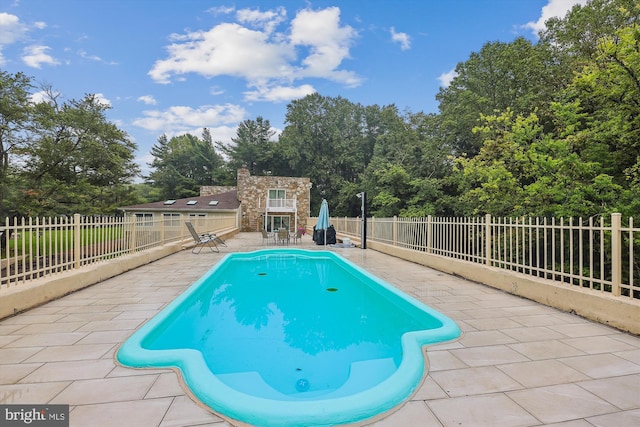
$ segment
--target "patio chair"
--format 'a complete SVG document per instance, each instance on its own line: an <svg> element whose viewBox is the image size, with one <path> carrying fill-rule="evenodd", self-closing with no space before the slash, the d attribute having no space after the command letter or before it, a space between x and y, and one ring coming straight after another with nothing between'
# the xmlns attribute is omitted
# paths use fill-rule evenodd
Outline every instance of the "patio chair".
<svg viewBox="0 0 640 427"><path fill-rule="evenodd" d="M190 222L185 222L186 225L193 238L196 243L192 249L192 253L199 254L204 246L208 246L212 252L220 252L216 244L216 240L221 240L217 236L210 234L205 233L201 234L197 233L192 223ZM199 248L197 252L196 251L197 248Z"/></svg>
<svg viewBox="0 0 640 427"><path fill-rule="evenodd" d="M263 240L263 244L268 244L273 240L275 243L274 234L272 233L270 233L263 229L261 231Z"/></svg>
<svg viewBox="0 0 640 427"><path fill-rule="evenodd" d="M289 232L286 228L282 228L278 230L277 237L277 241L280 242L284 245L286 240L287 245L289 243L290 235L289 237Z"/></svg>
<svg viewBox="0 0 640 427"><path fill-rule="evenodd" d="M299 239L301 239L303 234L302 233L303 230L302 229L298 229L295 234L292 234L292 239L293 237L294 244L297 244Z"/></svg>

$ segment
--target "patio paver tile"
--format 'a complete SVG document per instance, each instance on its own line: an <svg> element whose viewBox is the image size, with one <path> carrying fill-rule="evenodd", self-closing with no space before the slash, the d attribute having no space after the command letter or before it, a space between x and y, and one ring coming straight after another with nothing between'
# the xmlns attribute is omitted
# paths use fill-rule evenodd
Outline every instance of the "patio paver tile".
<svg viewBox="0 0 640 427"><path fill-rule="evenodd" d="M635 350L631 351L615 352L614 355L615 355L622 358L632 362L636 364L640 365L640 350Z"/></svg>
<svg viewBox="0 0 640 427"><path fill-rule="evenodd" d="M493 366L487 366L485 367L479 367L463 369L450 370L430 373L432 377L449 396L454 397L492 393L513 390L521 389L522 385L517 382L511 377L502 372L497 368Z"/></svg>
<svg viewBox="0 0 640 427"><path fill-rule="evenodd" d="M465 333L459 341L464 347L488 346L492 345L513 343L517 342L515 339L498 330L488 330L486 331L472 331Z"/></svg>
<svg viewBox="0 0 640 427"><path fill-rule="evenodd" d="M558 359L558 360L587 375L593 378L597 378L612 377L640 373L640 365L636 364L612 354L599 354L595 355L580 356Z"/></svg>
<svg viewBox="0 0 640 427"><path fill-rule="evenodd" d="M159 398L155 399L122 402L102 403L90 405L83 405L72 408L70 415L70 427L85 427L89 426L110 427L158 427L174 398Z"/></svg>
<svg viewBox="0 0 640 427"><path fill-rule="evenodd" d="M68 332L73 332L77 330L87 322L81 321L79 322L66 322L44 323L30 324L23 327L16 331L18 333L22 335L33 334L63 333Z"/></svg>
<svg viewBox="0 0 640 427"><path fill-rule="evenodd" d="M497 368L524 386L529 388L580 381L589 379L586 375L564 364L553 359L546 360L508 364L498 366Z"/></svg>
<svg viewBox="0 0 640 427"><path fill-rule="evenodd" d="M508 396L544 423L549 423L565 421L610 413L617 410L614 406L574 384L563 384L508 392Z"/></svg>
<svg viewBox="0 0 640 427"><path fill-rule="evenodd" d="M372 427L388 427L409 426L432 427L441 427L442 425L423 401L409 401L399 410L378 421L368 424Z"/></svg>
<svg viewBox="0 0 640 427"><path fill-rule="evenodd" d="M0 402L7 404L31 404L35 403L42 404L50 403L51 400L71 383L70 381L65 381L61 382L53 382L26 384L22 384L0 385Z"/></svg>
<svg viewBox="0 0 640 427"><path fill-rule="evenodd" d="M595 427L628 426L636 426L640 425L640 410L634 410L630 411L616 412L616 413L587 418L588 422Z"/></svg>
<svg viewBox="0 0 640 427"><path fill-rule="evenodd" d="M619 351L626 351L633 350L634 347L621 341L615 339L608 336L591 336L587 337L564 339L563 342L581 350L588 354L609 353Z"/></svg>
<svg viewBox="0 0 640 427"><path fill-rule="evenodd" d="M101 378L105 377L114 369L114 365L112 361L99 359L99 360L66 361L56 362L51 362L43 364L21 379L19 383L33 383L62 381Z"/></svg>
<svg viewBox="0 0 640 427"><path fill-rule="evenodd" d="M457 427L461 426L480 427L508 426L513 427L538 425L539 421L512 400L500 393L487 395L460 397L430 401L426 403L445 427Z"/></svg>
<svg viewBox="0 0 640 427"><path fill-rule="evenodd" d="M411 400L431 400L435 399L446 398L447 396L446 392L437 384L431 376L427 376L422 384L414 394L411 398Z"/></svg>
<svg viewBox="0 0 640 427"><path fill-rule="evenodd" d="M169 373L163 373L159 375L157 379L153 384L148 392L144 397L146 398L169 397L185 395L185 393L181 387L176 373L171 372Z"/></svg>
<svg viewBox="0 0 640 427"><path fill-rule="evenodd" d="M24 361L41 350L42 350L42 347L22 347L20 348L0 348L0 366L11 364L19 363Z"/></svg>
<svg viewBox="0 0 640 427"><path fill-rule="evenodd" d="M43 348L32 356L25 360L27 362L52 362L59 361L82 360L88 360L100 358L112 348L112 346L107 344L87 344L83 345L77 344L78 345L60 346L50 346Z"/></svg>
<svg viewBox="0 0 640 427"><path fill-rule="evenodd" d="M488 346L457 349L451 350L451 353L467 365L472 367L496 365L526 361L528 361L528 359L519 353L504 345L495 345L493 346Z"/></svg>
<svg viewBox="0 0 640 427"><path fill-rule="evenodd" d="M602 335L607 335L616 331L605 326L596 324L586 321L580 323L556 325L548 326L551 328L569 337L575 338Z"/></svg>
<svg viewBox="0 0 640 427"><path fill-rule="evenodd" d="M551 359L558 358L576 356L585 354L584 352L557 340L542 340L544 341L528 342L507 345L511 348L524 355L530 359L535 360Z"/></svg>
<svg viewBox="0 0 640 427"><path fill-rule="evenodd" d="M209 422L222 421L224 420L222 418L201 407L186 396L177 396L174 399L162 421L159 427L179 427L187 425L197 425Z"/></svg>
<svg viewBox="0 0 640 427"><path fill-rule="evenodd" d="M467 368L468 366L449 351L435 351L427 350L427 356L429 372L432 372L450 369L454 369Z"/></svg>
<svg viewBox="0 0 640 427"><path fill-rule="evenodd" d="M40 367L43 363L33 363L29 364L25 363L21 363L15 364L2 365L2 368L0 370L0 384L7 385L14 384L16 383Z"/></svg>
<svg viewBox="0 0 640 427"><path fill-rule="evenodd" d="M85 332L68 332L64 333L36 334L25 335L5 346L5 348L20 347L42 347L52 345L70 345L76 343L88 334Z"/></svg>
<svg viewBox="0 0 640 427"><path fill-rule="evenodd" d="M521 327L507 329L503 328L502 332L507 335L520 342L543 341L541 340L559 339L566 338L566 336L547 327L543 326L531 326L525 327L519 326Z"/></svg>
<svg viewBox="0 0 640 427"><path fill-rule="evenodd" d="M632 375L594 380L576 383L581 387L620 408L625 410L636 409L640 409L640 374Z"/></svg>
<svg viewBox="0 0 640 427"><path fill-rule="evenodd" d="M150 388L153 383L158 377L155 375L148 375L144 376L94 379L75 381L66 388L51 401L51 403L77 405L81 405L114 402L120 402L134 400L141 400Z"/></svg>
<svg viewBox="0 0 640 427"><path fill-rule="evenodd" d="M133 332L132 330L112 330L110 331L98 331L87 333L85 337L78 341L78 344L117 344L121 343L127 339Z"/></svg>

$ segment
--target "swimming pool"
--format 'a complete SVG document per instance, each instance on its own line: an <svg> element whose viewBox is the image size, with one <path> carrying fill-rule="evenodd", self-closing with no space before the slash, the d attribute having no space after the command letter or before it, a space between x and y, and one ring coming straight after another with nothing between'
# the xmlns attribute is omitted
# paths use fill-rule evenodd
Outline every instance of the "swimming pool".
<svg viewBox="0 0 640 427"><path fill-rule="evenodd" d="M407 295L333 252L304 250L288 248L229 254L174 301L130 337L117 352L117 359L122 365L140 368L177 368L194 397L224 416L258 426L293 426L332 425L357 422L389 410L407 399L420 384L424 372L423 345L450 340L460 336L460 330L452 320Z"/></svg>

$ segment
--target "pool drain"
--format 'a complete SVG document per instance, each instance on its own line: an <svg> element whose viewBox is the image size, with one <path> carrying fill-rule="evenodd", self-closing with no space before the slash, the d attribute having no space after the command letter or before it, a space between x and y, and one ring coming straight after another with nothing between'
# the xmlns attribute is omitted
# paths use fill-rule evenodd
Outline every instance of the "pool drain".
<svg viewBox="0 0 640 427"><path fill-rule="evenodd" d="M296 387L297 391L302 392L308 391L310 387L310 385L309 381L303 378L299 379L298 379L296 383Z"/></svg>

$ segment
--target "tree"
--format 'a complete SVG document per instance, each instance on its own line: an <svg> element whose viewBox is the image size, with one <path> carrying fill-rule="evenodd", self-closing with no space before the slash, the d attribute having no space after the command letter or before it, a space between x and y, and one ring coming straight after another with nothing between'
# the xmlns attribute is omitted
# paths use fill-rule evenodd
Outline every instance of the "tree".
<svg viewBox="0 0 640 427"><path fill-rule="evenodd" d="M29 100L30 92L33 86L31 79L21 73L11 74L0 70L0 218L3 222L5 217L18 213L19 207L17 203L19 199L10 190L16 179L16 170L11 171L12 161L22 154L22 150L28 141L28 132L31 121L32 106Z"/></svg>
<svg viewBox="0 0 640 427"><path fill-rule="evenodd" d="M118 206L131 200L133 196L128 186L139 171L134 161L135 143L129 140L128 135L106 120L105 112L109 107L90 94L79 100L71 100L61 103L54 91L48 90L49 98L33 106L33 120L29 135L29 142L22 151L24 164L23 171L23 215L94 214L116 213Z"/></svg>
<svg viewBox="0 0 640 427"><path fill-rule="evenodd" d="M275 133L268 121L259 116L256 120L246 120L239 124L236 137L232 139L232 144L229 146L219 145L223 151L229 158L228 163L230 169L234 171L245 165L252 175L264 175L272 173L275 154L274 149L275 143L272 139Z"/></svg>
<svg viewBox="0 0 640 427"><path fill-rule="evenodd" d="M371 139L364 130L371 128L368 121L372 116L370 111L341 97L325 97L316 93L291 102L287 107L286 126L281 135L277 145L278 153L287 159L289 168L295 176L308 176L314 184L312 191L312 211L318 210L322 197L335 197L340 194L345 194L341 190L344 186L357 181L372 157ZM332 211L337 215L351 214L352 204L343 199L332 204Z"/></svg>
<svg viewBox="0 0 640 427"><path fill-rule="evenodd" d="M553 53L549 46L542 43L535 45L520 36L511 43L493 42L485 44L479 52L472 53L467 61L459 63L456 68L456 76L448 87L441 88L436 98L439 102L442 130L448 144L458 154L466 154L470 156L477 154L482 143L477 134L473 133L473 128L479 125L482 115L487 116L509 108L518 114L527 114L537 110L539 116L545 117L548 105L569 80L571 71L565 69L555 62Z"/></svg>
<svg viewBox="0 0 640 427"><path fill-rule="evenodd" d="M186 134L173 137L169 140L166 135L162 135L151 149L151 153L154 158L150 165L152 171L147 178L148 182L158 189L160 194L164 198L183 198L198 195L200 186L220 184L226 171L221 157L215 150L209 131L204 131L202 140L190 134Z"/></svg>

